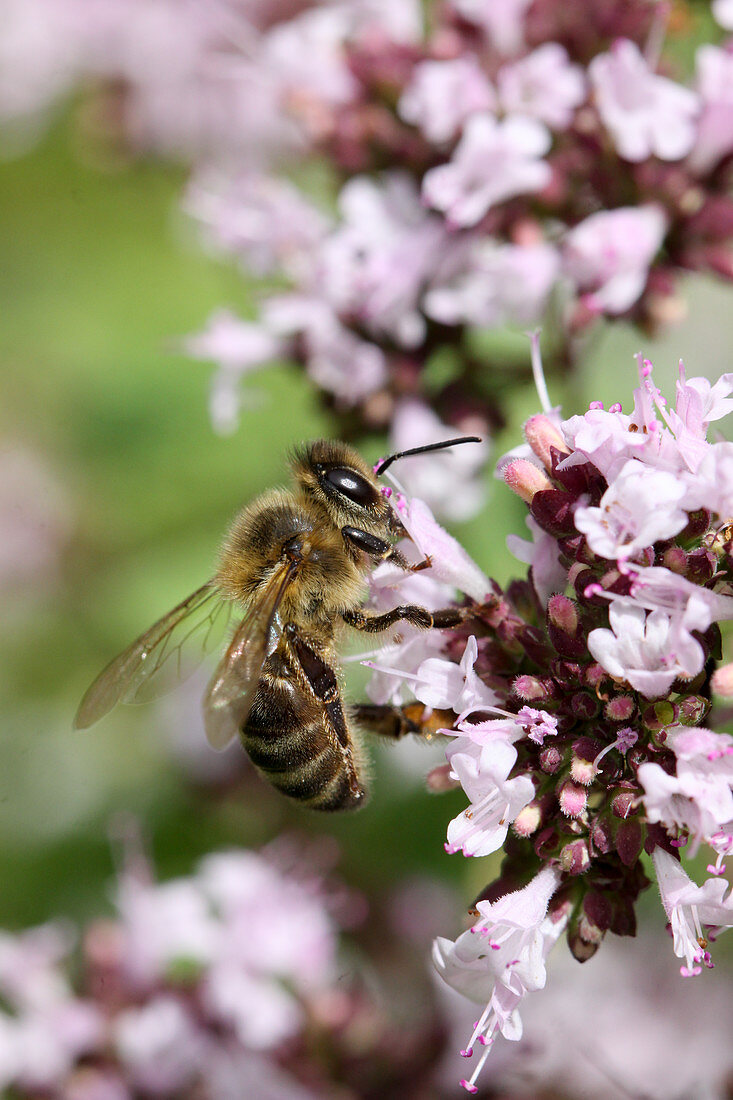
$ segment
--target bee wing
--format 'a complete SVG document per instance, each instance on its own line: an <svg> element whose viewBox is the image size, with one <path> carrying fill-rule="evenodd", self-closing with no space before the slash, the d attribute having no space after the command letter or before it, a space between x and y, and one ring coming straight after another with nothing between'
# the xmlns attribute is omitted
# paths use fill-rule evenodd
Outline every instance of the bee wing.
<svg viewBox="0 0 733 1100"><path fill-rule="evenodd" d="M262 669L270 648L278 608L286 590L297 574L299 563L288 561L280 566L251 602L209 684L203 703L204 722L207 738L212 747L218 750L224 749L243 727L253 701Z"/></svg>
<svg viewBox="0 0 733 1100"><path fill-rule="evenodd" d="M222 599L214 581L209 581L160 619L109 664L89 687L80 704L74 722L75 728L87 728L103 717L119 702L141 702L145 690L150 698L168 689L171 678L178 681L192 666L183 659L192 650L198 659L218 644L229 617L232 605ZM167 678L161 671L172 674Z"/></svg>

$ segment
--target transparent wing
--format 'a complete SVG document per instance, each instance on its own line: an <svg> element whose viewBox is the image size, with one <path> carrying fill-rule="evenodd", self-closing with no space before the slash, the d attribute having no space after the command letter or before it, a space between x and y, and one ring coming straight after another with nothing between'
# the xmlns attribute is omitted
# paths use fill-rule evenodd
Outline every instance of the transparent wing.
<svg viewBox="0 0 733 1100"><path fill-rule="evenodd" d="M118 656L103 670L86 692L78 709L74 724L76 728L88 728L121 702L139 702L165 692L174 683L182 678L209 652L219 644L224 636L231 612L231 603L223 600L214 582L209 581L159 620Z"/></svg>
<svg viewBox="0 0 733 1100"><path fill-rule="evenodd" d="M217 750L224 749L244 725L254 697L264 662L268 654L276 625L277 611L285 591L297 574L298 563L290 561L280 566L250 604L211 680L204 699L203 710L207 740Z"/></svg>

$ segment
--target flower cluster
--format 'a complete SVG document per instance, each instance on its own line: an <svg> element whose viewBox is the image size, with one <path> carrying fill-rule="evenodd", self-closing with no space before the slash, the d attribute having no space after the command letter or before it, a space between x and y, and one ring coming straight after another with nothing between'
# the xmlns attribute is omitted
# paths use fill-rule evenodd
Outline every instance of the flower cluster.
<svg viewBox="0 0 733 1100"><path fill-rule="evenodd" d="M190 353L218 363L211 404L214 422L225 431L237 424L243 374L283 356L299 362L342 419L342 430L390 426L403 447L447 436L445 424L483 434L501 417L501 381L522 371L509 359L489 374L475 347L475 330L544 322L552 363L564 370L576 357L578 334L597 318L625 316L650 327L673 314L674 277L682 269L732 275L728 245L733 220L728 171L733 144L733 56L729 44L701 44L688 82L674 64L675 42L695 28L695 8L681 5L667 27L667 6L642 0L609 0L600 5L549 0L454 0L422 6L415 0L280 0L224 0L208 5L167 0L10 0L5 4L0 112L8 127L40 118L51 101L82 74L96 91L97 124L120 130L133 149L185 156L195 164L184 206L201 224L208 241L269 282L256 322L220 310L187 345ZM725 3L713 12L724 28L730 21Z"/></svg>
<svg viewBox="0 0 733 1100"><path fill-rule="evenodd" d="M401 1051L393 1049L393 1025L360 983L352 965L339 962L339 926L359 922L364 916L360 898L324 881L318 853L281 840L258 853L242 851L209 855L193 875L155 884L146 861L137 854L122 871L116 891L116 918L95 921L85 930L80 959L73 959L74 935L64 924L49 924L16 934L0 933L0 1093L25 1098L44 1096L52 1100L129 1100L136 1096L239 1100L244 1095L306 1100L327 1096L338 1079L339 1096L356 1096L349 1085L364 1076L360 1059L371 1058L375 1073L409 1074L417 1045L408 1033ZM442 1046L435 1035L436 1057ZM432 1026L429 1010L423 1023Z"/></svg>
<svg viewBox="0 0 733 1100"><path fill-rule="evenodd" d="M530 573L504 590L488 582L416 501L399 503L401 519L422 554L430 555L437 581L452 583L466 594L463 626L422 643L403 632L375 662L374 699L399 705L406 687L427 707L453 712L446 764L430 777L435 790L459 783L471 803L448 827L446 850L474 857L505 850L500 876L476 900L473 926L454 942L438 938L433 955L440 974L454 988L486 1004L463 1054L483 1047L475 1071L464 1084L470 1093L497 1034L521 1038L520 1002L526 993L544 986L546 954L564 931L574 957L583 962L596 952L606 933L635 935L637 897L650 883L643 854L650 855L683 977L712 966L710 947L718 930L733 925L733 893L723 876L725 858L733 852L733 736L715 731L710 689L733 695L729 665L712 674L721 656L721 624L733 618L733 443L707 439L733 407L733 373L713 383L679 373L675 403L669 405L653 381L651 363L638 356L639 381L630 410L593 403L587 413L564 420L551 408L528 420L525 444L499 463L503 479L528 504L532 544L514 544ZM681 864L682 850L693 857L704 844L709 851L706 882L698 887ZM436 584L429 569L408 583Z"/></svg>

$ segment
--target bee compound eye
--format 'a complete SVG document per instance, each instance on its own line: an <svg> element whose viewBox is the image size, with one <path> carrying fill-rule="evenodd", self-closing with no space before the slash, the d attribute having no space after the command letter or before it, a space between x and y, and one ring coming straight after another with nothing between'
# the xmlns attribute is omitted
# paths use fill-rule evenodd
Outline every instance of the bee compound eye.
<svg viewBox="0 0 733 1100"><path fill-rule="evenodd" d="M324 475L324 480L342 495L355 504L366 507L373 505L377 496L376 490L366 479L352 469L335 467L326 471Z"/></svg>

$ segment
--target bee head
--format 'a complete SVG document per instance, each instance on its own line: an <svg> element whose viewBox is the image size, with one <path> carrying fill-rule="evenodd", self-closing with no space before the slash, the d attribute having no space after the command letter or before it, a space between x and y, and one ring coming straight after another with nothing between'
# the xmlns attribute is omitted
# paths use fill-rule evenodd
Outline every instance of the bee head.
<svg viewBox="0 0 733 1100"><path fill-rule="evenodd" d="M328 440L319 440L308 444L294 453L290 463L302 494L328 514L329 519L339 527L351 525L383 536L389 525L391 510L380 489L372 470L356 451L344 443Z"/></svg>

